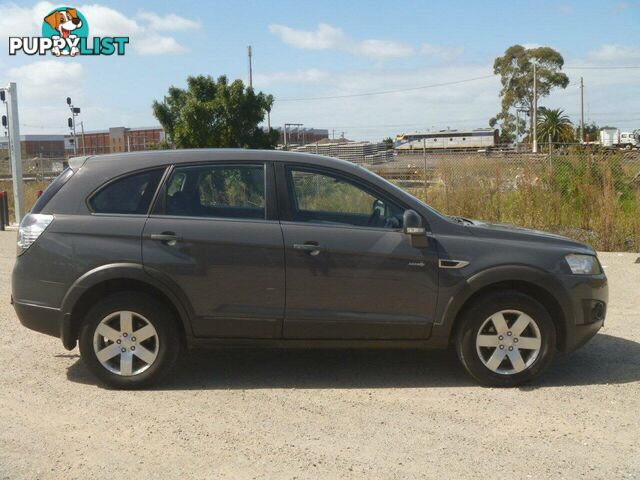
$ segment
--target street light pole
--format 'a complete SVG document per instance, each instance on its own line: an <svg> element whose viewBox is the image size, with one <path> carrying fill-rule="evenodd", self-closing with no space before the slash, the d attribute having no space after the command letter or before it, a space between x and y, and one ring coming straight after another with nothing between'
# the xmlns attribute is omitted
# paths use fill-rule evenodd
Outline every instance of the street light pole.
<svg viewBox="0 0 640 480"><path fill-rule="evenodd" d="M77 155L77 146L76 123L76 116L80 114L81 110L79 107L74 107L74 106L70 97L67 97L66 101L68 106L69 106L72 117L70 118L71 122L70 126L72 129L73 135L74 155ZM84 135L83 137L83 151L84 149Z"/></svg>

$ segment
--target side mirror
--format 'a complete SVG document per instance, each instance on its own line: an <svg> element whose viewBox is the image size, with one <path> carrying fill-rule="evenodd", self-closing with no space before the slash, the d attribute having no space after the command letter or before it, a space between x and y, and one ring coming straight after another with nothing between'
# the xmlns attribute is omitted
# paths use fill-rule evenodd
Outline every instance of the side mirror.
<svg viewBox="0 0 640 480"><path fill-rule="evenodd" d="M404 233L414 236L424 236L426 232L423 222L422 218L416 211L409 209L404 212L403 217L403 229Z"/></svg>

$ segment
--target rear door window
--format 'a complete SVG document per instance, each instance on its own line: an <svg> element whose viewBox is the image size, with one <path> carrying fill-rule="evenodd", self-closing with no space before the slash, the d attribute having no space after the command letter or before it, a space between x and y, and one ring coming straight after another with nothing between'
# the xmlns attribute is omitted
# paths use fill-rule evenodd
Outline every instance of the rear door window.
<svg viewBox="0 0 640 480"><path fill-rule="evenodd" d="M258 165L211 165L180 167L175 168L167 182L165 202L165 211L167 215L201 217L249 219L265 219L265 172L264 164Z"/></svg>
<svg viewBox="0 0 640 480"><path fill-rule="evenodd" d="M141 172L120 178L107 184L91 197L89 204L94 213L109 214L146 214L148 211L159 182L165 169L156 169Z"/></svg>

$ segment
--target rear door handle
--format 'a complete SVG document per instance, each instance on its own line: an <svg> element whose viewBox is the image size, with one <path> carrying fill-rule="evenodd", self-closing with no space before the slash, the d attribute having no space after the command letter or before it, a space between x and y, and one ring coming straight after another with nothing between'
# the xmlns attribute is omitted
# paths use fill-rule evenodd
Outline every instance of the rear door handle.
<svg viewBox="0 0 640 480"><path fill-rule="evenodd" d="M321 250L321 249L317 243L306 243L302 244L293 244L294 251L295 250L308 252L310 255L315 256L319 254Z"/></svg>
<svg viewBox="0 0 640 480"><path fill-rule="evenodd" d="M166 232L167 233L153 234L150 235L151 240L159 241L167 244L172 246L176 244L177 240L178 242L182 238L174 233Z"/></svg>

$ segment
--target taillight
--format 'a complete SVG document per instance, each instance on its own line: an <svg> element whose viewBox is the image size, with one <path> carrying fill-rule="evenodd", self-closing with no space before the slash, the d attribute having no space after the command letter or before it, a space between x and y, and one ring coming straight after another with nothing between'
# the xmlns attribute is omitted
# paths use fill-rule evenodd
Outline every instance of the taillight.
<svg viewBox="0 0 640 480"><path fill-rule="evenodd" d="M53 215L39 214L27 214L22 220L18 231L17 250L17 255L23 254L40 236L54 219Z"/></svg>

